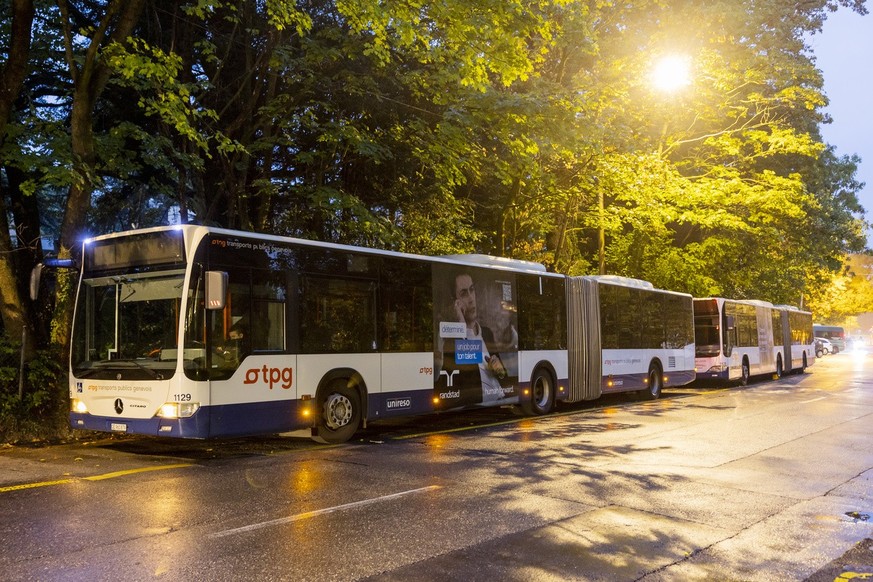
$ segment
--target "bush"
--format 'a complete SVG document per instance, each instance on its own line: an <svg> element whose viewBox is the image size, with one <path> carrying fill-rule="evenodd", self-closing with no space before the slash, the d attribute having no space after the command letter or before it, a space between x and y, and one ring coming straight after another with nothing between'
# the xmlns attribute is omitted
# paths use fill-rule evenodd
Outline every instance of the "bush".
<svg viewBox="0 0 873 582"><path fill-rule="evenodd" d="M71 434L67 421L69 402L66 359L61 353L53 350L41 350L24 365L24 379L21 397L19 393L20 343L10 342L7 338L0 336L0 442L11 443L39 441L55 441L67 439Z"/></svg>

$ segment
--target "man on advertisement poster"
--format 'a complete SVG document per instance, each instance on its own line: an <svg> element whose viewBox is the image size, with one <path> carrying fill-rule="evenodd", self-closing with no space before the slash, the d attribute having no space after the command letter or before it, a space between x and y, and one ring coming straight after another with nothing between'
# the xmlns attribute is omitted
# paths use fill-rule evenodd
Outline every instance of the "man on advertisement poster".
<svg viewBox="0 0 873 582"><path fill-rule="evenodd" d="M435 276L434 281L448 282L444 312L436 314L440 319L436 322L438 334L435 381L436 394L442 406L453 407L484 403L493 403L517 397L517 337L512 282L475 279L471 271L456 269L446 270L445 277ZM486 291L477 295L477 284Z"/></svg>

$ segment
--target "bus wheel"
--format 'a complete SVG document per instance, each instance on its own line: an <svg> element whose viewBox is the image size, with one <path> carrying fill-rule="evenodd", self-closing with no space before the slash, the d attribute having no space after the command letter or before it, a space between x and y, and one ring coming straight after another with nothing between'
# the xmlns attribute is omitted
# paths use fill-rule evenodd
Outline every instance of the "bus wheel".
<svg viewBox="0 0 873 582"><path fill-rule="evenodd" d="M548 414L553 409L555 402L555 384L551 375L545 368L538 368L534 373L531 381L530 398L522 406L524 413L528 415L541 415Z"/></svg>
<svg viewBox="0 0 873 582"><path fill-rule="evenodd" d="M745 386L748 384L750 376L750 370L748 361L745 358L742 363L741 374L739 381L740 385Z"/></svg>
<svg viewBox="0 0 873 582"><path fill-rule="evenodd" d="M644 397L650 400L658 399L661 395L663 384L663 380L660 369L657 365L653 364L650 368L648 374L648 387L640 391L640 394Z"/></svg>
<svg viewBox="0 0 873 582"><path fill-rule="evenodd" d="M357 391L347 386L345 381L335 381L329 385L320 401L321 415L313 439L321 443L336 444L348 441L358 429L362 415L362 409L359 395Z"/></svg>
<svg viewBox="0 0 873 582"><path fill-rule="evenodd" d="M783 376L783 366L781 358L777 357L775 379L781 379Z"/></svg>

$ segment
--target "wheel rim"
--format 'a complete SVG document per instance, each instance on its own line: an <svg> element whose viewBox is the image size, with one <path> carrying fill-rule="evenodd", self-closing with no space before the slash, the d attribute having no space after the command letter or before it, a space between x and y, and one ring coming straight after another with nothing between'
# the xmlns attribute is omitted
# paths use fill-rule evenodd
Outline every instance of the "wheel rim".
<svg viewBox="0 0 873 582"><path fill-rule="evenodd" d="M548 404L550 399L551 389L549 380L542 376L537 378L532 391L532 398L536 407L543 410Z"/></svg>
<svg viewBox="0 0 873 582"><path fill-rule="evenodd" d="M333 393L326 400L324 406L324 415L325 425L330 429L335 430L347 425L350 422L353 415L353 405L349 398L341 394Z"/></svg>
<svg viewBox="0 0 873 582"><path fill-rule="evenodd" d="M661 390L661 381L659 372L656 370L650 371L650 384L649 388L651 396L656 397L660 394Z"/></svg>

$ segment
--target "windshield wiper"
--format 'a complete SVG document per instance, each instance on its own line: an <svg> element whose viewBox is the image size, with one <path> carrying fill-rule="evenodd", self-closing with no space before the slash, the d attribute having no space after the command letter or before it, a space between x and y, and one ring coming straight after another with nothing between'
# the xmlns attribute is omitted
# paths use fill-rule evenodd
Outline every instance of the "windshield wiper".
<svg viewBox="0 0 873 582"><path fill-rule="evenodd" d="M134 359L115 359L110 361L112 364L121 362L131 364L136 367L140 369L145 371L153 377L153 378L161 380L163 379L163 375L144 365Z"/></svg>
<svg viewBox="0 0 873 582"><path fill-rule="evenodd" d="M163 375L133 359L113 359L109 360L102 360L90 362L91 366L85 367L80 366L75 368L75 372L79 378L87 378L114 368L138 368L146 372L153 378L159 380L163 380ZM123 364L119 366L116 364Z"/></svg>

